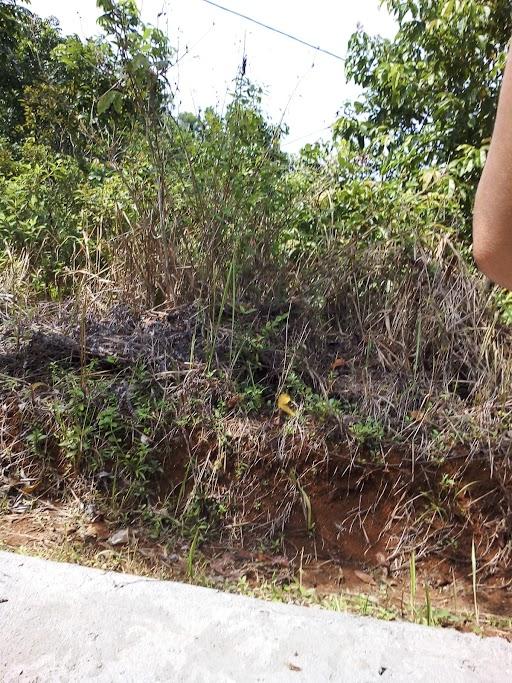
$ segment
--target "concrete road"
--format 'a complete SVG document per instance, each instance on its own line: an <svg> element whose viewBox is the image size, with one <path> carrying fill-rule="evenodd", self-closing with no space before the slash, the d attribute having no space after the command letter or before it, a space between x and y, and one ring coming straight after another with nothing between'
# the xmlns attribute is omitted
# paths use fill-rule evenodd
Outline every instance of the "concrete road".
<svg viewBox="0 0 512 683"><path fill-rule="evenodd" d="M483 639L453 631L376 620L320 610L265 602L202 588L62 564L0 552L0 680L5 682L82 681L172 681L203 682L254 681L341 681L349 683L380 681L469 683L473 681L512 682L512 645L500 639Z"/></svg>

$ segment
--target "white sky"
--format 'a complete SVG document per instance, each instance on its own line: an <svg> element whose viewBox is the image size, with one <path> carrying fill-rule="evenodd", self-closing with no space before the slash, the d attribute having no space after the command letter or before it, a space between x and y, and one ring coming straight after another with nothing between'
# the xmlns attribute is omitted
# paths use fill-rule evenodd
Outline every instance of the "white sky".
<svg viewBox="0 0 512 683"><path fill-rule="evenodd" d="M263 108L276 123L283 116L291 131L285 144L289 152L329 134L327 127L335 120L337 112L345 100L358 94L353 86L346 84L342 62L206 4L203 0L138 0L144 20L165 30L179 54L189 51L171 71L172 80L177 86L177 103L180 111L194 111L212 105L222 108L242 60L244 45L247 55L247 76L264 88ZM379 8L379 0L317 0L308 2L293 0L215 0L221 4L340 55L345 55L349 38L359 22L370 33L392 37L395 29L394 22L384 9ZM31 0L30 9L41 16L56 16L65 34L74 33L87 37L101 32L95 23L98 15L95 0Z"/></svg>

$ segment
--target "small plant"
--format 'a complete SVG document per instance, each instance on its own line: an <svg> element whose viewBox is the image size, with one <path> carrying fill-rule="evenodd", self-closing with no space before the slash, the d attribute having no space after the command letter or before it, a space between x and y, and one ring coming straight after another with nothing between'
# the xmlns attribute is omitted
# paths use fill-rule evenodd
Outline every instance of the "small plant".
<svg viewBox="0 0 512 683"><path fill-rule="evenodd" d="M443 473L440 484L440 487L443 489L450 490L454 489L457 484L457 483L456 479L455 479L446 473Z"/></svg>
<svg viewBox="0 0 512 683"><path fill-rule="evenodd" d="M31 450L34 455L43 455L47 441L47 435L38 427L34 427L30 432L26 438Z"/></svg>
<svg viewBox="0 0 512 683"><path fill-rule="evenodd" d="M369 418L368 420L353 423L350 427L350 433L358 445L370 448L374 448L381 442L384 437L384 428L378 421Z"/></svg>
<svg viewBox="0 0 512 683"><path fill-rule="evenodd" d="M415 614L416 610L415 606L416 596L416 590L417 586L416 581L416 562L415 551L413 550L410 557L410 606L411 620L415 622Z"/></svg>
<svg viewBox="0 0 512 683"><path fill-rule="evenodd" d="M314 523L313 519L311 502L309 497L307 493L300 483L294 470L289 474L290 479L297 489L301 497L301 501L307 528L308 533L312 533L314 530Z"/></svg>
<svg viewBox="0 0 512 683"><path fill-rule="evenodd" d="M261 409L264 404L264 386L253 384L248 385L243 388L240 394L241 404L247 413L255 412Z"/></svg>
<svg viewBox="0 0 512 683"><path fill-rule="evenodd" d="M193 538L189 551L187 559L187 573L190 579L194 574L194 566L197 547L199 540L201 532L200 527L197 527L195 532Z"/></svg>
<svg viewBox="0 0 512 683"><path fill-rule="evenodd" d="M426 618L428 627L429 626L433 625L434 621L433 620L432 606L431 602L430 593L428 582L426 582L424 587L425 589L426 616Z"/></svg>
<svg viewBox="0 0 512 683"><path fill-rule="evenodd" d="M474 610L474 616L477 627L479 624L479 612L477 600L477 564L475 543L474 536L472 540L471 553L472 581L473 594Z"/></svg>

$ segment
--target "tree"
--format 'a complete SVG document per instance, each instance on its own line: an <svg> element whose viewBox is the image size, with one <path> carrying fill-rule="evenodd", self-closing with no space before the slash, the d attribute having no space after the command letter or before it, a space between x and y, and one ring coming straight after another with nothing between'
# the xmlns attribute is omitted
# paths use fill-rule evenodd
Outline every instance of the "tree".
<svg viewBox="0 0 512 683"><path fill-rule="evenodd" d="M350 39L346 70L348 77L363 89L361 99L348 108L345 116L340 119L337 130L339 137L350 139L361 149L377 143L376 151L387 158L386 171L396 171L393 155L400 150L402 168L405 154L411 171L449 164L473 188L485 157L485 146L491 135L507 45L512 31L510 0L382 0L398 23L398 31L394 40L372 37L360 29Z"/></svg>
<svg viewBox="0 0 512 683"><path fill-rule="evenodd" d="M102 131L112 132L126 127L134 109L128 105L123 108L116 106L108 116L97 106L105 92L112 92L118 78L116 71L115 59L110 45L103 39L90 39L83 42L76 36L69 36L50 51L44 74L34 82L25 84L22 94L22 104L24 112L23 133L61 153L70 154L81 159L101 156L100 136L95 134Z"/></svg>
<svg viewBox="0 0 512 683"><path fill-rule="evenodd" d="M52 49L60 43L61 39L57 26L53 23L35 16L25 8L18 6L14 0L0 0L0 135L15 139L19 133L19 126L24 122L24 112L22 102L24 88L45 77Z"/></svg>
<svg viewBox="0 0 512 683"><path fill-rule="evenodd" d="M349 104L333 128L340 182L348 163L352 174L349 187L357 177L362 179L363 187L394 188L388 197L410 197L416 213L420 206L432 214L432 207L437 207L439 228L451 231L453 226L464 243L470 244L472 208L474 193L484 163L493 126L508 41L512 30L510 0L382 0L397 21L398 29L394 40L368 36L361 28L351 37L346 66L347 76L363 89L359 100ZM335 195L347 194L347 184L335 189Z"/></svg>

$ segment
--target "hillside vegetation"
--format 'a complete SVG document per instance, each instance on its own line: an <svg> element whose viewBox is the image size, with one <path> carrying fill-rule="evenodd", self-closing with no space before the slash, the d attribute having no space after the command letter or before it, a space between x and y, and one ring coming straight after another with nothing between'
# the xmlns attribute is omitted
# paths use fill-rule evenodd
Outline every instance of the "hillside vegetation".
<svg viewBox="0 0 512 683"><path fill-rule="evenodd" d="M478 275L471 259L471 213L475 188L486 157L512 22L508 0L386 0L399 28L393 42L358 31L348 44L347 76L362 88L360 100L345 104L328 143L306 145L298 155L287 155L280 146L287 129L264 116L258 86L247 80L242 65L225 111L210 108L199 114L177 114L167 74L177 56L162 32L141 22L134 0L98 0L102 35L83 42L13 2L0 2L0 513L10 520L46 505L78 504L91 523L127 528L134 537L187 553L187 574L222 548L266 550L298 566L312 558L397 576L414 562L468 579L506 591L512 578L512 495L510 467L512 440L512 299Z"/></svg>

